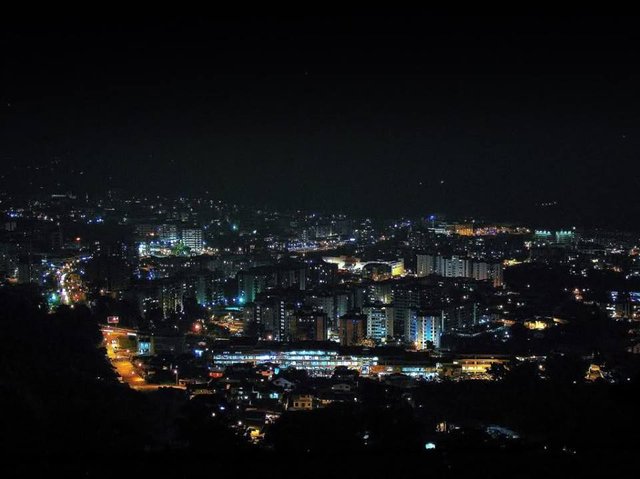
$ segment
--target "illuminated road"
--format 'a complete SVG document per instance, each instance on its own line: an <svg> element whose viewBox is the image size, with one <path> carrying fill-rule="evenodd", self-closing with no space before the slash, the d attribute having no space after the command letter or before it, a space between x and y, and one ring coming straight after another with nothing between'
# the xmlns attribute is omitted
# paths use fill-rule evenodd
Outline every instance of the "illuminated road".
<svg viewBox="0 0 640 479"><path fill-rule="evenodd" d="M122 378L122 382L126 384L133 389L141 391L154 391L162 387L177 387L184 390L184 387L149 384L136 371L130 359L131 353L118 350L117 345L112 344L112 341L119 342L119 339L125 337L132 331L120 328L103 328L102 330L105 341L107 351L107 355L119 376Z"/></svg>
<svg viewBox="0 0 640 479"><path fill-rule="evenodd" d="M83 302L86 300L83 283L78 267L79 263L78 259L68 261L62 266L58 272L58 288L62 303L68 305L73 305L74 303Z"/></svg>

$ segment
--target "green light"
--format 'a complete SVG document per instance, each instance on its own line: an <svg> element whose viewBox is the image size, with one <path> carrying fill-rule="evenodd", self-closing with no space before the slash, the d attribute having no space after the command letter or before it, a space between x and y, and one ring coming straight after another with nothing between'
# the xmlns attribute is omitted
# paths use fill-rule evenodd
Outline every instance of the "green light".
<svg viewBox="0 0 640 479"><path fill-rule="evenodd" d="M49 305L52 306L56 306L60 304L60 299L59 295L54 292L49 296L48 301Z"/></svg>

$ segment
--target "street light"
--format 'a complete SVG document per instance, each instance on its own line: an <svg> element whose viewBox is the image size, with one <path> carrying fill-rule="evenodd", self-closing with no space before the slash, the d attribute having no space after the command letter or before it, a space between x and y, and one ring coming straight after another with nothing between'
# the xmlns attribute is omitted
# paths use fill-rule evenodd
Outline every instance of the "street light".
<svg viewBox="0 0 640 479"><path fill-rule="evenodd" d="M173 369L173 373L175 374L176 378L176 386L180 385L179 384L178 368L176 367L177 368Z"/></svg>

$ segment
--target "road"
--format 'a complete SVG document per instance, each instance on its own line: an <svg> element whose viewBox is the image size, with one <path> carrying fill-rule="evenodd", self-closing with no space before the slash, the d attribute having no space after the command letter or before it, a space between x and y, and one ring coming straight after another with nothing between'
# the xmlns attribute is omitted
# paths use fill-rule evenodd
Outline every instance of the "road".
<svg viewBox="0 0 640 479"><path fill-rule="evenodd" d="M117 345L111 343L114 341L119 342L119 339L125 337L133 331L121 328L109 328L102 329L107 351L107 356L121 378L123 382L133 389L141 391L154 391L162 387L168 387L164 385L148 384L136 371L131 361L131 353L118 350Z"/></svg>
<svg viewBox="0 0 640 479"><path fill-rule="evenodd" d="M79 267L80 261L77 259L67 261L58 272L58 284L60 297L63 304L70 305L77 303L83 303L86 299L83 282L81 275L81 270Z"/></svg>

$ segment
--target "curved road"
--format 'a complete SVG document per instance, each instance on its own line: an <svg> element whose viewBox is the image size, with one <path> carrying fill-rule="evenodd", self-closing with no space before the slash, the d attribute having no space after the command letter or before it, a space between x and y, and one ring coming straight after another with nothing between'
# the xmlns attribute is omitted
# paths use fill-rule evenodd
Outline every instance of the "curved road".
<svg viewBox="0 0 640 479"><path fill-rule="evenodd" d="M172 387L184 389L184 387L166 385L148 384L135 370L130 358L130 353L122 353L117 350L111 342L120 340L118 339L136 331L130 329L110 327L103 327L102 331L105 342L108 357L119 376L122 378L122 382L126 384L133 389L143 391L154 391L162 387Z"/></svg>

